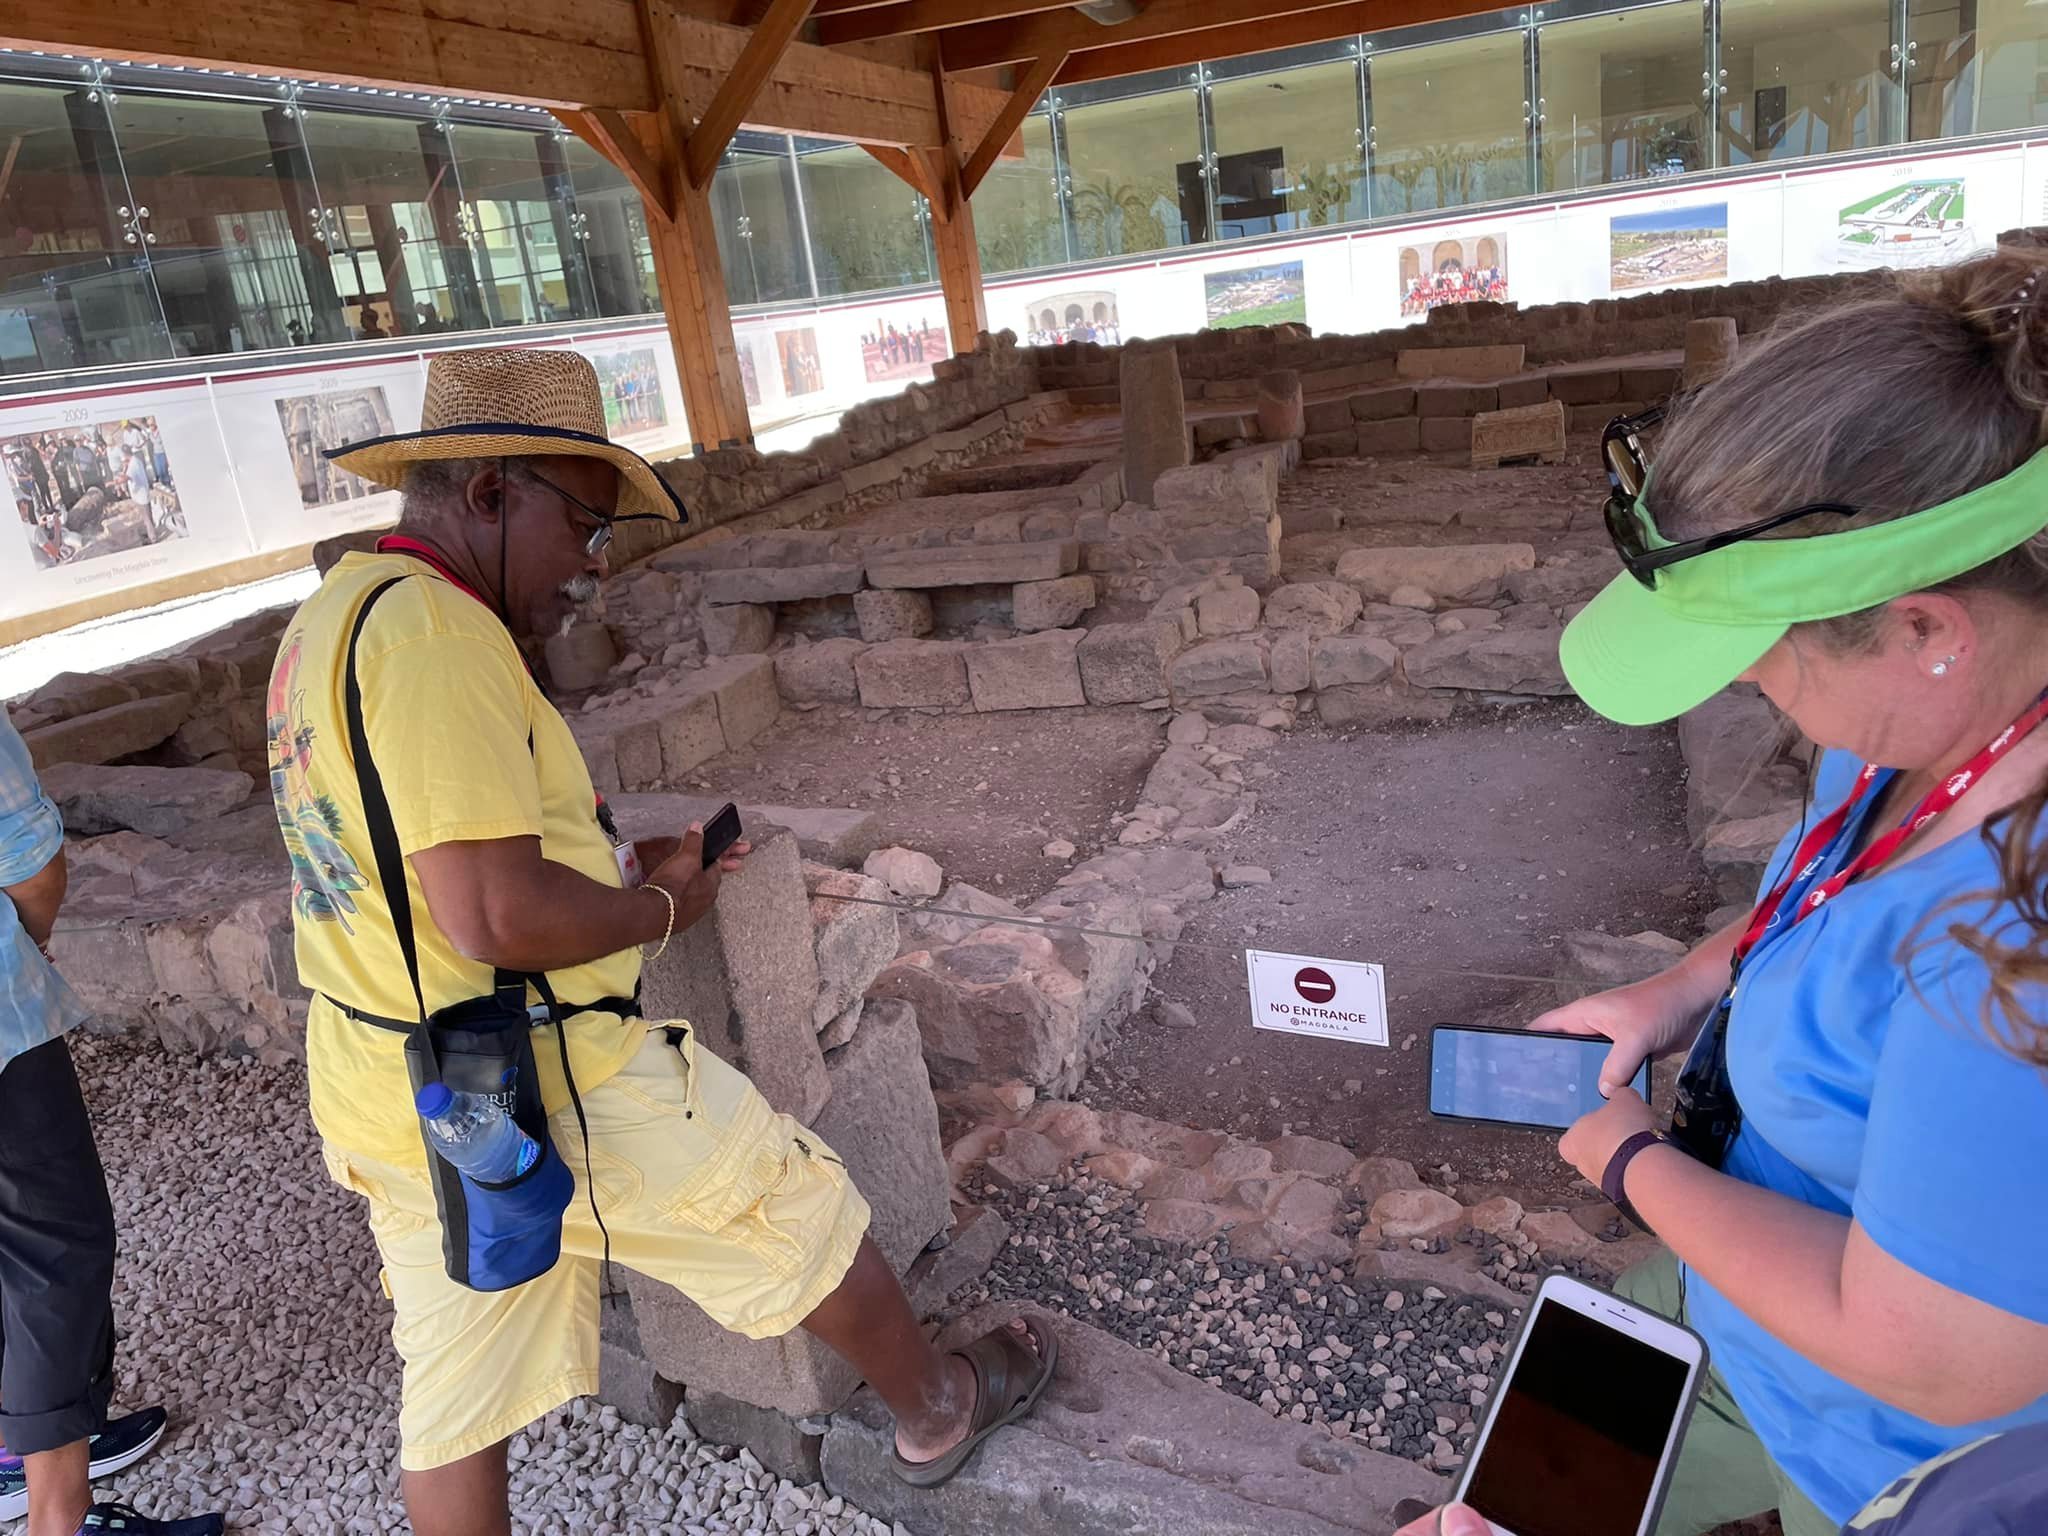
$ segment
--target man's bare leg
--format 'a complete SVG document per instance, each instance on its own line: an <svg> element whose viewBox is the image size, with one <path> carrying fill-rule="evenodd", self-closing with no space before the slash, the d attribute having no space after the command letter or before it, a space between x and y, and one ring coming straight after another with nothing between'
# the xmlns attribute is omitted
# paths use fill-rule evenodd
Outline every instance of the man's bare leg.
<svg viewBox="0 0 2048 1536"><path fill-rule="evenodd" d="M415 1536L510 1536L507 1442L501 1442L460 1460L428 1471L405 1471L402 1476L404 1501Z"/></svg>
<svg viewBox="0 0 2048 1536"><path fill-rule="evenodd" d="M50 1451L26 1454L23 1458L29 1502L26 1536L76 1536L91 1506L89 1440L82 1439Z"/></svg>
<svg viewBox="0 0 2048 1536"><path fill-rule="evenodd" d="M801 1325L857 1368L896 1417L898 1450L906 1461L921 1462L941 1456L966 1438L975 1405L974 1369L964 1357L941 1353L925 1338L895 1272L871 1239L863 1239L858 1255L839 1286ZM1019 1328L1019 1337L1029 1344L1029 1335Z"/></svg>

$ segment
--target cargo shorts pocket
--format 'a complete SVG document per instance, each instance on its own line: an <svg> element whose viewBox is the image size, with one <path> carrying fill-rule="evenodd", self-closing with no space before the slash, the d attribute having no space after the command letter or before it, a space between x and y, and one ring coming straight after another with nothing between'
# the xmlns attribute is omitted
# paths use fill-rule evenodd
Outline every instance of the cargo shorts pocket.
<svg viewBox="0 0 2048 1536"><path fill-rule="evenodd" d="M369 1223L373 1236L380 1244L397 1243L417 1235L431 1225L427 1216L406 1209L392 1200L386 1184L366 1171L343 1152L323 1143L321 1153L326 1173L333 1182L362 1198L369 1207Z"/></svg>

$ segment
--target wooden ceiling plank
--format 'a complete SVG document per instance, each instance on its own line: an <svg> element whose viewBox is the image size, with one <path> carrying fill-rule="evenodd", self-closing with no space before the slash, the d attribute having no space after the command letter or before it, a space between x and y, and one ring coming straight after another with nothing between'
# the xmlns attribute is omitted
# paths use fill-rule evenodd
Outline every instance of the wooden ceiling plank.
<svg viewBox="0 0 2048 1536"><path fill-rule="evenodd" d="M1333 0L1155 0L1142 14L1127 22L1104 27L1076 11L1068 11L965 26L939 34L947 69L955 71L1042 57L1049 52L1071 53L1232 24L1271 21L1286 15L1329 6Z"/></svg>
<svg viewBox="0 0 2048 1536"><path fill-rule="evenodd" d="M829 45L890 36L938 31L946 28L1064 9L1071 5L1073 0L894 0L890 3L832 16L821 16L818 32L820 42ZM819 11L824 11L824 0L820 0Z"/></svg>
<svg viewBox="0 0 2048 1536"><path fill-rule="evenodd" d="M1062 54L1048 54L1033 61L1020 75L1007 102L986 130L973 153L969 156L961 172L962 195L970 199L1038 99L1057 75L1065 60Z"/></svg>

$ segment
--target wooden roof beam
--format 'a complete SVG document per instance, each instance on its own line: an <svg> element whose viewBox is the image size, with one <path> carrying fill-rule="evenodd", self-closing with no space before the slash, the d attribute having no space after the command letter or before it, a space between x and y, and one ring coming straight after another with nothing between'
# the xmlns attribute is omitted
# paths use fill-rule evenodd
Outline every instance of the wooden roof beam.
<svg viewBox="0 0 2048 1536"><path fill-rule="evenodd" d="M1122 42L1074 53L1054 79L1053 85L1068 85L1190 65L1197 62L1308 44L1421 21L1456 17L1500 9L1489 0L1347 0L1343 3L1263 18L1176 32L1139 41ZM1223 11L1231 0L1207 0L1206 8L1213 14ZM1150 12L1129 26L1136 27L1151 16Z"/></svg>
<svg viewBox="0 0 2048 1536"><path fill-rule="evenodd" d="M837 14L825 14L833 0L818 0L818 41L828 45L892 36L930 32L952 27L1069 8L1074 0L892 0L888 3L843 9L834 8Z"/></svg>
<svg viewBox="0 0 2048 1536"><path fill-rule="evenodd" d="M750 34L738 58L689 136L684 152L685 168L693 187L706 187L722 154L809 15L814 0L772 0L764 17Z"/></svg>
<svg viewBox="0 0 2048 1536"><path fill-rule="evenodd" d="M563 124L606 160L623 172L646 204L668 222L675 221L676 211L666 171L621 113L609 108L560 109L556 114Z"/></svg>
<svg viewBox="0 0 2048 1536"><path fill-rule="evenodd" d="M1020 74L1010 96L961 169L961 195L970 199L1039 98L1055 78L1065 60L1063 55L1050 54L1034 60Z"/></svg>
<svg viewBox="0 0 2048 1536"><path fill-rule="evenodd" d="M943 179L931 160L935 150L867 144L863 146L874 159L926 199L935 217L942 222L949 218L951 211L945 204Z"/></svg>

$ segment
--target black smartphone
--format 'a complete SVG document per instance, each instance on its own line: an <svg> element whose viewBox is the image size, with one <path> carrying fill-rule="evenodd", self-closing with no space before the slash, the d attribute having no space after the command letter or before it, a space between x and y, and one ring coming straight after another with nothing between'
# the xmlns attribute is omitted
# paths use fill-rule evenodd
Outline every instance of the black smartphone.
<svg viewBox="0 0 2048 1536"><path fill-rule="evenodd" d="M1606 1038L1496 1027L1436 1025L1431 1033L1430 1110L1436 1117L1562 1130L1606 1102L1599 1089L1599 1070L1612 1044ZM1649 1070L1646 1062L1632 1085L1648 1100Z"/></svg>
<svg viewBox="0 0 2048 1536"><path fill-rule="evenodd" d="M1495 1389L1456 1496L1488 1519L1495 1536L1646 1536L1653 1531L1706 1366L1708 1349L1698 1335L1682 1326L1559 1273L1544 1279Z"/></svg>
<svg viewBox="0 0 2048 1536"><path fill-rule="evenodd" d="M708 869L715 863L738 841L742 830L740 817L735 804L729 802L705 825L703 833L703 867Z"/></svg>

